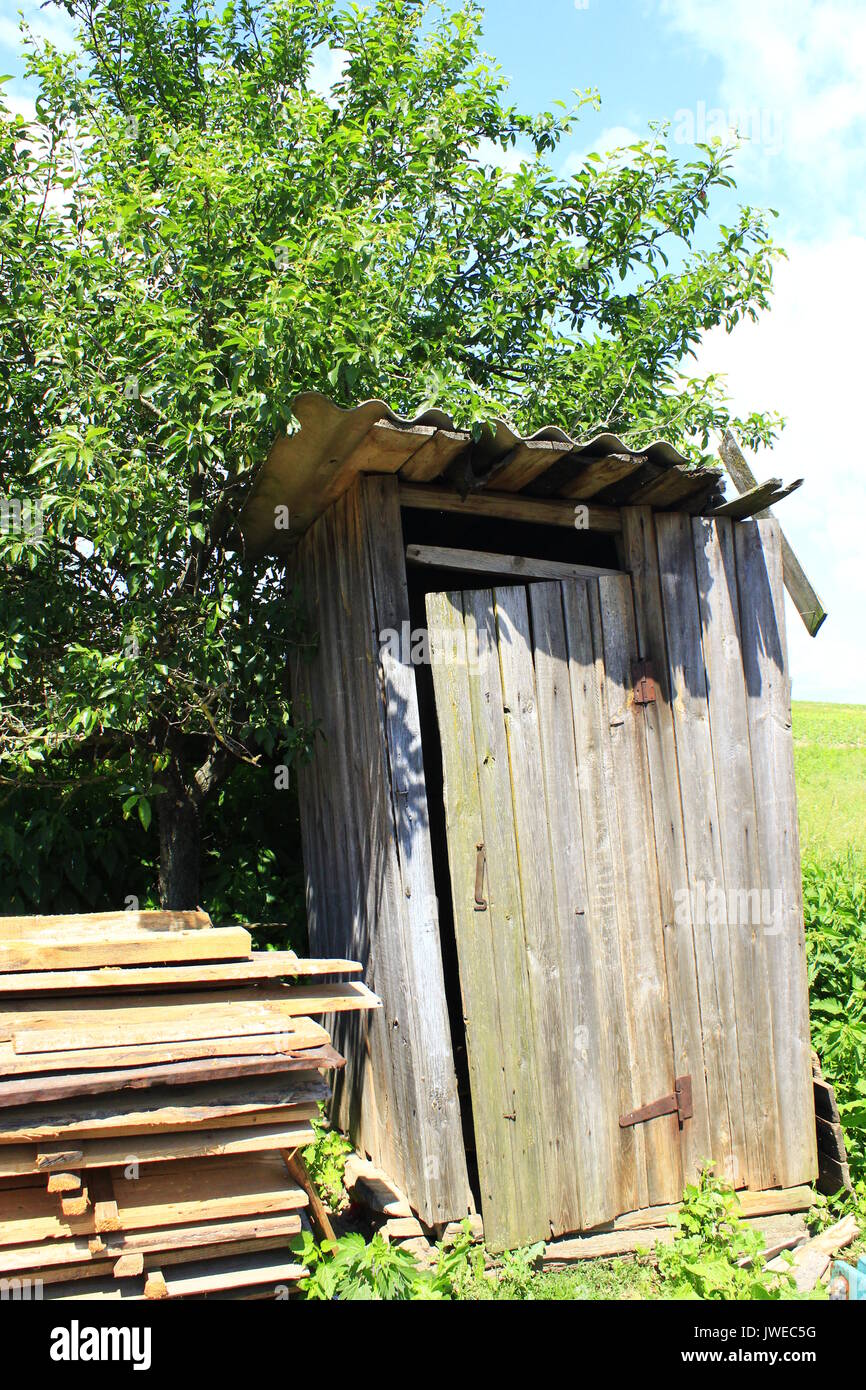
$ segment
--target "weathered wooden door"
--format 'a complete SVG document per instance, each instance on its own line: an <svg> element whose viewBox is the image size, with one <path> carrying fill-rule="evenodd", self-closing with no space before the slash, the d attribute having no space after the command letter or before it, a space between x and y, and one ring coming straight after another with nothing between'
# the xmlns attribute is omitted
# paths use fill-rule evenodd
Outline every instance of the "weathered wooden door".
<svg viewBox="0 0 866 1390"><path fill-rule="evenodd" d="M442 750L449 859L485 1233L493 1246L504 1247L596 1225L624 1211L679 1199L683 1177L678 1116L671 1113L623 1128L620 1117L675 1091L675 1066L644 726L631 689L637 652L630 578L623 576L427 595L427 618Z"/></svg>
<svg viewBox="0 0 866 1390"><path fill-rule="evenodd" d="M817 1172L803 925L778 529L771 521L738 525L636 508L623 511L623 548L630 575L427 595L427 615L442 755L449 862L485 1231L493 1245L510 1246L570 1230L586 1229L639 1207L677 1200L705 1161L737 1186L758 1189L807 1183ZM671 1095L682 1076L691 1080L691 1116L668 1113L623 1126L620 1118ZM651 687L639 687L639 657L652 667Z"/></svg>

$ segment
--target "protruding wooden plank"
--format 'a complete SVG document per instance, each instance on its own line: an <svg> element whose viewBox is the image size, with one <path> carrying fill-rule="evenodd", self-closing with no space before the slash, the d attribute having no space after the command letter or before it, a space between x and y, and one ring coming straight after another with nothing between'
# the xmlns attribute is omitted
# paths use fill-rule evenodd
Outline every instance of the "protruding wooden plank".
<svg viewBox="0 0 866 1390"><path fill-rule="evenodd" d="M771 923L766 932L770 1011L772 1019L777 1093L784 1138L780 1160L780 1180L787 1184L811 1180L817 1172L817 1162L801 875L782 578L781 534L774 518L741 523L734 528L738 593L757 822L758 849L762 885L769 891Z"/></svg>
<svg viewBox="0 0 866 1390"><path fill-rule="evenodd" d="M765 510L769 502L782 488L782 479L772 478L749 489L745 492L714 507L709 514L715 516L725 516L734 520L747 518Z"/></svg>
<svg viewBox="0 0 866 1390"><path fill-rule="evenodd" d="M152 1257L160 1253L173 1260L188 1260L204 1248L217 1254L223 1245L233 1249L272 1248L271 1242L278 1241L284 1244L301 1232L300 1216L290 1214L273 1214L265 1217L244 1217L231 1221L206 1222L136 1231L104 1233L97 1239L80 1236L44 1240L38 1245L19 1245L0 1247L0 1275L38 1270L46 1276L52 1271L90 1265L98 1270L104 1260L131 1256Z"/></svg>
<svg viewBox="0 0 866 1390"><path fill-rule="evenodd" d="M194 989L235 984L249 984L261 979L318 977L335 974L358 974L364 969L360 962L338 959L310 959L296 956L292 951L253 951L248 959L208 964L195 963L191 965L124 967L105 967L94 969L58 969L0 975L0 995L31 993L48 994L77 993L81 991L145 990L177 986Z"/></svg>
<svg viewBox="0 0 866 1390"><path fill-rule="evenodd" d="M783 532L780 531L780 540L784 583L810 635L816 635L827 615L826 611ZM756 480L732 432L727 430L719 446L719 453L728 472L741 493L756 485Z"/></svg>
<svg viewBox="0 0 866 1390"><path fill-rule="evenodd" d="M308 1121L316 1115L316 1104L327 1096L327 1086L314 1071L294 1078L258 1081L222 1081L189 1088L184 1094L172 1088L152 1088L135 1100L110 1095L74 1100L55 1107L48 1105L7 1108L0 1115L0 1145L38 1142L43 1161L47 1161L51 1144L57 1140L63 1152L72 1140L81 1148L80 1140L133 1133L145 1135L156 1130L175 1131L197 1127L201 1129L220 1126L225 1119L240 1124L268 1124L271 1110L287 1111L292 1121Z"/></svg>
<svg viewBox="0 0 866 1390"><path fill-rule="evenodd" d="M74 932L57 929L40 931L31 937L19 937L0 942L0 971L27 972L70 968L89 968L107 965L140 965L173 961L208 961L222 959L242 959L250 956L251 935L242 928L227 928L163 930L110 928L105 930L89 927Z"/></svg>
<svg viewBox="0 0 866 1390"><path fill-rule="evenodd" d="M381 1007L378 999L360 982L322 986L286 986L236 993L223 999L210 994L149 996L124 996L110 1008L108 999L102 1008L56 1008L48 1012L16 1015L2 1026L12 1028L15 1054L70 1051L82 1048L111 1048L123 1036L127 1045L178 1042L279 1032L283 1020L309 1013L325 1013Z"/></svg>
<svg viewBox="0 0 866 1390"><path fill-rule="evenodd" d="M617 570L576 563L568 563L521 556L511 556L488 552L415 544L406 546L406 558L410 564L462 570L472 573L503 575L519 579L535 579L539 580L588 578L617 574Z"/></svg>
<svg viewBox="0 0 866 1390"><path fill-rule="evenodd" d="M15 939L36 937L43 932L76 935L80 932L99 932L107 936L119 930L123 933L131 931L159 931L164 932L212 929L210 916L202 910L188 911L155 911L119 911L85 914L64 914L24 916L0 916L0 942L4 943Z"/></svg>
<svg viewBox="0 0 866 1390"><path fill-rule="evenodd" d="M328 1031L308 1018L282 1019L279 1033L265 1033L169 1043L100 1047L67 1051L14 1054L11 1043L0 1044L0 1073L5 1079L38 1075L40 1083L49 1072L70 1074L92 1070L104 1071L111 1067L148 1067L200 1059L258 1057L290 1055L307 1048L328 1045Z"/></svg>
<svg viewBox="0 0 866 1390"><path fill-rule="evenodd" d="M399 487L399 503L403 507L445 511L463 515L522 521L576 529L575 502L565 500L481 491L471 493L464 498L457 490L422 484L407 484L400 482ZM581 529L617 534L621 528L619 508L594 506L590 504L580 516Z"/></svg>

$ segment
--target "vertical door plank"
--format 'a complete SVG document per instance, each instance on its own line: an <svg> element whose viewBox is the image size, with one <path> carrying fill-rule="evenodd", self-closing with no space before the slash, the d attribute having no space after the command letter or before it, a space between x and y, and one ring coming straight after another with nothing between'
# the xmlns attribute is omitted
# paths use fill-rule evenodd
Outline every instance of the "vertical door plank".
<svg viewBox="0 0 866 1390"><path fill-rule="evenodd" d="M762 882L771 893L774 920L766 938L766 946L781 1138L779 1181L785 1185L808 1181L817 1173L816 1138L810 1076L810 1042L801 877L791 729L780 532L775 518L738 523L735 528L735 548L744 664Z"/></svg>
<svg viewBox="0 0 866 1390"><path fill-rule="evenodd" d="M545 1186L547 1145L539 1103L549 1041L542 1034L533 1010L526 966L526 937L518 872L516 836L493 598L491 591L472 591L463 595L467 644L476 659L470 670L470 697L477 762L484 844L486 848L490 923L496 954L496 982L501 1008L503 1057L511 1120L515 1130L515 1160L517 1164L518 1204L513 1212L497 1211L497 1231L507 1228L515 1245L536 1239L548 1229L549 1197Z"/></svg>
<svg viewBox="0 0 866 1390"><path fill-rule="evenodd" d="M737 1031L745 1125L745 1181L747 1186L761 1190L777 1185L778 1122L773 1043L773 1019L767 1015L768 983L760 868L745 686L742 661L732 521L693 518L695 558L708 689L710 723L719 815L719 832L724 869L726 918L730 943L737 1017L729 1022Z"/></svg>
<svg viewBox="0 0 866 1390"><path fill-rule="evenodd" d="M407 1017L420 1112L421 1175L428 1191L425 1207L438 1220L449 1219L440 1194L462 1191L465 1208L471 1203L461 1132L460 1114L446 1000L433 868L415 672L404 652L398 659L387 644L381 645L379 662L385 761L389 781L399 875L403 955L411 1010ZM375 476L362 480L358 495L366 530L378 633L400 633L410 618L397 479Z"/></svg>
<svg viewBox="0 0 866 1390"><path fill-rule="evenodd" d="M523 1200L520 1185L523 1156L513 1115L514 1076L521 1064L510 1043L514 1020L501 1018L503 1000L500 989L499 939L494 937L493 911L475 911L477 848L484 840L469 681L470 654L467 650L461 594L434 593L426 596L428 632L443 769L443 792L448 830L447 841L453 912L470 1079L476 1149L486 1240L504 1248L519 1242L522 1227L516 1224ZM490 900L489 883L485 880L482 892Z"/></svg>
<svg viewBox="0 0 866 1390"><path fill-rule="evenodd" d="M525 943L525 962L536 1037L557 1040L557 1046L546 1045L537 1101L545 1156L545 1186L549 1195L548 1217L553 1234L581 1228L576 1132L573 1126L573 1058L569 1038L570 1025L563 1012L560 980L564 965L558 929L550 847L544 773L527 596L524 586L498 587L494 593L498 643L516 845L516 870L519 878Z"/></svg>
<svg viewBox="0 0 866 1390"><path fill-rule="evenodd" d="M637 655L630 579L623 575L598 580L607 696L608 732L621 859L616 883L620 936L634 1066L643 1105L674 1090L673 1054L658 881L650 803L650 789L643 724L632 700L632 667ZM643 1124L649 1203L654 1205L678 1199L683 1191L677 1115L664 1115Z"/></svg>
<svg viewBox="0 0 866 1390"><path fill-rule="evenodd" d="M726 926L707 924L709 896L725 887L708 711L706 679L690 517L683 514L656 514L656 527L684 825L687 862L702 1019L713 1159L718 1173L732 1181L741 1181L739 1170L745 1165L745 1134L732 967Z"/></svg>
<svg viewBox="0 0 866 1390"><path fill-rule="evenodd" d="M631 575L639 656L650 658L654 672L655 701L643 707L668 979L673 1043L676 1075L692 1075L694 1115L684 1126L680 1136L684 1176L693 1180L712 1151L692 916L676 909L687 900L688 882L678 768L653 512L649 507L622 508L625 563Z"/></svg>
<svg viewBox="0 0 866 1390"><path fill-rule="evenodd" d="M612 1084L610 1124L617 1127L611 1138L615 1156L616 1202L620 1213L649 1204L642 1127L619 1128L618 1117L642 1103L632 1065L633 1060L623 976L616 884L621 862L612 793L605 683L597 581L575 582L562 585L579 786L587 886L587 913L597 975L597 990L606 1007L606 1040Z"/></svg>
<svg viewBox="0 0 866 1390"><path fill-rule="evenodd" d="M563 1018L562 1049L566 1062L562 1119L571 1128L580 1196L581 1225L586 1228L604 1223L617 1213L617 1162L619 1141L614 1080L611 1076L607 1044L607 1000L599 998L595 940L589 912L579 785L562 592L559 583L531 585L529 593L533 638L541 759L554 888L554 914Z"/></svg>

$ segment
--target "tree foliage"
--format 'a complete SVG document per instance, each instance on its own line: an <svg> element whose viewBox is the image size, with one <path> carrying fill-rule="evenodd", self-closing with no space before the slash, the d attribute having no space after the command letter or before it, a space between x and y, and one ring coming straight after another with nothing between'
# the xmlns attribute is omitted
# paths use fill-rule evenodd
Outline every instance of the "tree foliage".
<svg viewBox="0 0 866 1390"><path fill-rule="evenodd" d="M572 177L554 173L555 152L583 104L529 116L510 104L502 72L480 52L480 16L473 4L451 14L405 0L383 0L366 10L325 0L176 0L63 0L79 34L73 53L30 42L28 71L40 88L33 122L0 107L0 395L5 509L0 550L6 573L0 607L3 772L7 780L97 777L147 831L155 805L160 813L164 901L197 895L193 870L170 882L171 854L183 840L195 862L200 811L241 762L267 776L308 754L311 733L293 718L287 678L290 647L313 640L277 566L249 560L238 547L237 515L274 435L291 427L294 394L316 387L345 405L376 394L406 413L436 403L470 426L501 413L525 430L555 422L583 435L598 425L624 433L636 446L659 433L698 454L730 417L719 381L690 378L687 360L706 331L767 307L774 250L764 214L745 207L732 227L710 227L710 196L731 185L731 150L706 145L687 163L670 156L662 128L610 161L591 155ZM758 413L736 423L751 444L768 443L778 422ZM314 78L327 54L343 65L330 89ZM41 535L9 507L41 504ZM505 166L514 149L528 152L516 171Z"/></svg>

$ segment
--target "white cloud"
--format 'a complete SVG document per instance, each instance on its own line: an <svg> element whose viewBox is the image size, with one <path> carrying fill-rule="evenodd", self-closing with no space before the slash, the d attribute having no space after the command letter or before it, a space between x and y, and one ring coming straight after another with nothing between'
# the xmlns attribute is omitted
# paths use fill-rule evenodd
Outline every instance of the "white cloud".
<svg viewBox="0 0 866 1390"><path fill-rule="evenodd" d="M475 152L480 162L494 166L509 174L518 173L523 163L532 163L534 159L533 151L516 146L510 146L503 147L487 137L482 137L475 147Z"/></svg>
<svg viewBox="0 0 866 1390"><path fill-rule="evenodd" d="M0 46L9 47L17 56L22 46L22 37L20 26L22 16L33 36L63 50L71 50L74 46L74 25L67 15L56 6L43 8L39 0L19 0L14 18L8 14L0 15Z"/></svg>
<svg viewBox="0 0 866 1390"><path fill-rule="evenodd" d="M331 106L337 106L333 93L333 88L342 79L350 54L345 50L334 47L330 47L326 44L321 44L312 51L312 63L308 79L309 88L316 92Z"/></svg>
<svg viewBox="0 0 866 1390"><path fill-rule="evenodd" d="M765 133L754 138L745 158L752 162L755 174L766 173L766 162L778 153L814 194L831 192L866 172L866 9L861 0L736 0L718 6L702 0L660 0L661 13L673 28L692 40L705 54L720 61L722 69L716 92L716 70L708 65L706 107L717 107L717 95L733 124L750 124Z"/></svg>
<svg viewBox="0 0 866 1390"><path fill-rule="evenodd" d="M866 702L866 565L866 476L863 463L863 375L862 324L866 315L866 237L853 235L826 242L793 245L777 272L773 310L756 324L745 322L730 335L718 330L708 335L699 357L698 370L726 372L732 400L738 409L778 409L789 421L772 455L765 451L752 461L759 478L781 476L786 482L803 476L805 485L777 508L778 518L829 614L817 638L810 639L792 605L788 603L788 630L794 697Z"/></svg>
<svg viewBox="0 0 866 1390"><path fill-rule="evenodd" d="M20 115L28 122L34 121L36 117L35 101L30 96L12 91L5 84L0 90L0 99L13 116Z"/></svg>

